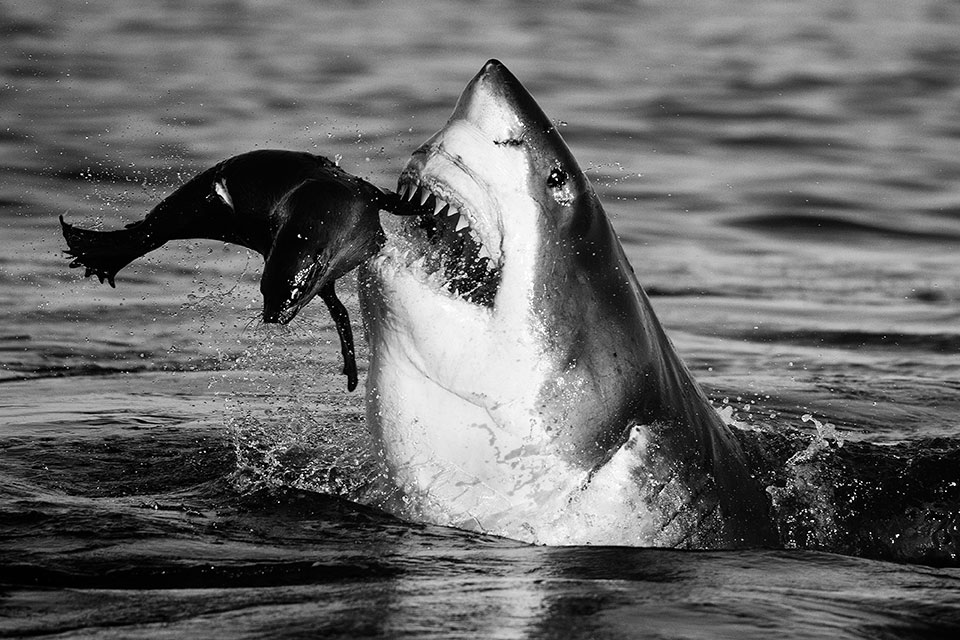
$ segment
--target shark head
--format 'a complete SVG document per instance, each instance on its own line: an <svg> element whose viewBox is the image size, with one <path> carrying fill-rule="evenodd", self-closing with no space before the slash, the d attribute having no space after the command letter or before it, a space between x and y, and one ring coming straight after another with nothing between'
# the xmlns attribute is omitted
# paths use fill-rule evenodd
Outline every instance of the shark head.
<svg viewBox="0 0 960 640"><path fill-rule="evenodd" d="M576 233L589 225L592 212L599 206L591 186L557 130L519 81L499 61L491 60L467 86L446 126L413 153L397 184L400 197L422 207L425 215L413 221L410 237L421 239L427 272L439 273L445 288L459 298L489 309L515 307L525 297L538 262L543 262L557 248L550 245L551 236Z"/></svg>
<svg viewBox="0 0 960 640"><path fill-rule="evenodd" d="M727 434L713 435L716 418L660 328L591 185L553 123L503 63L491 59L467 85L446 125L414 152L399 177L397 194L420 214L386 219L387 244L361 271L360 292L370 350L367 396L368 421L405 499L401 514L533 540L658 544L664 540L650 518L626 536L556 534L556 526L582 487L628 442L637 442L636 424L697 424L660 444L670 455L658 468L672 470L680 457L702 467L691 476L710 476L709 459L729 445ZM697 509L708 513L717 503L711 498ZM650 469L630 468L624 474L650 473Z"/></svg>
<svg viewBox="0 0 960 640"><path fill-rule="evenodd" d="M428 240L424 254L426 271L440 274L446 289L461 299L497 312L516 310L531 303L529 292L539 278L536 271L566 253L574 239L584 236L603 213L591 185L553 124L518 80L502 63L491 59L466 87L445 127L414 152L398 181L399 196L422 207L425 214L412 222L410 232Z"/></svg>

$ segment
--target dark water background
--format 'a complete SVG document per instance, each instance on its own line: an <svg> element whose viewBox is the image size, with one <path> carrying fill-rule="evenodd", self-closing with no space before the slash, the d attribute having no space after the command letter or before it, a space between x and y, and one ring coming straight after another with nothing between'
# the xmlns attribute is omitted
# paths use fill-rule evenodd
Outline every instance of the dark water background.
<svg viewBox="0 0 960 640"><path fill-rule="evenodd" d="M954 637L960 626L960 265L960 4L949 0L503 3L483 2L0 2L0 636L125 637L538 637L827 638ZM184 179L228 156L257 148L288 148L341 157L344 169L389 187L410 151L444 122L461 88L488 57L502 58L554 119L596 186L662 321L711 397L758 438L787 550L714 553L608 548L546 548L406 522L324 493L376 504L378 471L364 434L361 393L346 394L333 327L318 303L289 331L258 327L260 257L220 243L186 242L165 248L121 273L115 291L66 269L56 217L113 228L139 218Z"/></svg>

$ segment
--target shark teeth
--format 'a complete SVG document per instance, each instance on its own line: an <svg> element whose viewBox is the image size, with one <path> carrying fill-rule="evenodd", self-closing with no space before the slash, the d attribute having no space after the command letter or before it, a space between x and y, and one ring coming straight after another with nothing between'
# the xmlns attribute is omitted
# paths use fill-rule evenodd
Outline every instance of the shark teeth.
<svg viewBox="0 0 960 640"><path fill-rule="evenodd" d="M416 208L418 202L419 207L423 209L422 215L431 215L435 217L452 217L457 221L455 230L458 232L468 228L479 243L479 238L473 229L468 216L463 215L463 209L448 202L425 186L415 182L403 181L398 184L397 194L402 201L413 203ZM487 255L492 255L488 249Z"/></svg>
<svg viewBox="0 0 960 640"><path fill-rule="evenodd" d="M416 178L408 174L401 177L396 191L401 202L407 203L408 210L404 213L409 237L417 248L412 251L405 262L411 270L424 274L426 280L474 303L491 306L499 285L502 268L497 257L500 247L488 247L472 224L468 211L446 200Z"/></svg>

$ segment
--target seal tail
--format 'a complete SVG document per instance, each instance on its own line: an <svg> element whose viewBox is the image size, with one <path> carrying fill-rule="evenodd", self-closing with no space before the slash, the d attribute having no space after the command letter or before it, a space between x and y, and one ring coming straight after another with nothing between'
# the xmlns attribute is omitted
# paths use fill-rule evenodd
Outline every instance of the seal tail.
<svg viewBox="0 0 960 640"><path fill-rule="evenodd" d="M142 223L135 223L124 229L112 231L101 231L78 228L66 222L61 214L60 219L63 235L69 248L64 252L73 259L69 266L73 268L85 268L84 278L95 274L102 284L106 279L110 286L115 288L115 276L124 267L134 260L163 244L156 241Z"/></svg>

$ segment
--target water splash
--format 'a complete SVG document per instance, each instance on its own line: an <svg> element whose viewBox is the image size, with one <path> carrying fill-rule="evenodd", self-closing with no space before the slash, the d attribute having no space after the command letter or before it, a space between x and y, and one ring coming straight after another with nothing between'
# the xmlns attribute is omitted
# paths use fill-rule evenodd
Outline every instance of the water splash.
<svg viewBox="0 0 960 640"><path fill-rule="evenodd" d="M779 473L780 481L767 487L775 517L780 529L782 543L788 548L836 549L840 546L843 534L836 508L837 503L836 488L843 481L832 459L834 452L843 446L844 440L832 423L819 421L810 414L804 414L800 419L805 423L812 423L816 429L805 448L796 452L787 459Z"/></svg>
<svg viewBox="0 0 960 640"><path fill-rule="evenodd" d="M336 345L323 333L332 333L329 326L314 328L302 321L291 327L263 325L253 331L254 342L231 363L225 376L231 378L225 405L228 427L236 458L236 469L231 479L236 489L245 494L265 489L292 488L335 496L373 506L380 506L391 492L384 467L365 425L362 396L335 393L339 372L330 353Z"/></svg>
<svg viewBox="0 0 960 640"><path fill-rule="evenodd" d="M787 460L787 466L795 466L812 461L819 454L835 446L839 448L843 447L845 440L831 422L822 423L809 413L801 416L801 420L805 423L812 422L817 431L816 435L805 449L796 453Z"/></svg>

